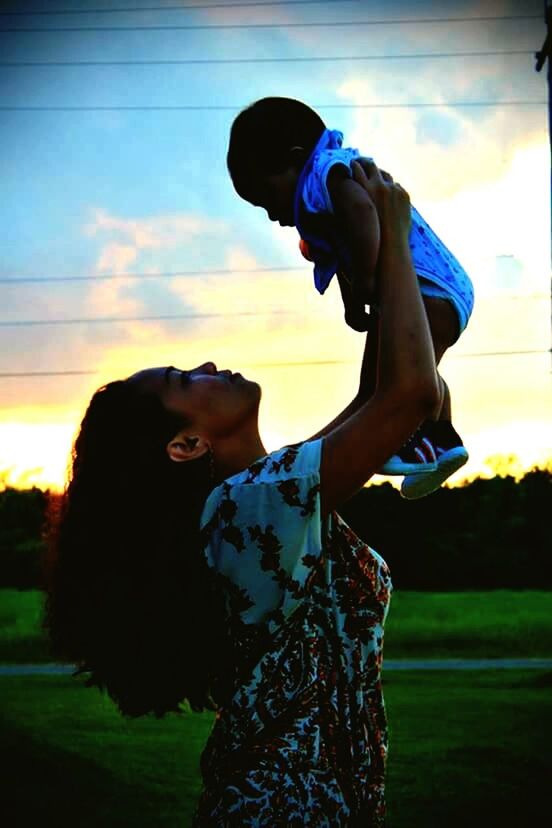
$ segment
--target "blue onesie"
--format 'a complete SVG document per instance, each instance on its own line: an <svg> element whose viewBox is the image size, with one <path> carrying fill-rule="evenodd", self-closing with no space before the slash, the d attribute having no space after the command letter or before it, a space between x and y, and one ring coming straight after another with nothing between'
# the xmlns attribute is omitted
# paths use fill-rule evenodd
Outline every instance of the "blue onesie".
<svg viewBox="0 0 552 828"><path fill-rule="evenodd" d="M316 287L322 295L340 266L346 271L349 257L344 242L331 243L326 239L314 236L302 227L302 211L313 214L326 213L333 214L333 208L327 186L327 178L332 165L337 164L345 166L352 176L351 163L361 155L356 149L342 148L343 134L335 130L325 130L302 171L295 194L295 223L301 238L308 242L310 252L314 261L314 278ZM414 207L412 206L412 220L409 241L414 267L419 279L421 294L442 298L451 302L458 316L460 333L465 329L473 308L474 298L472 282L463 268Z"/></svg>

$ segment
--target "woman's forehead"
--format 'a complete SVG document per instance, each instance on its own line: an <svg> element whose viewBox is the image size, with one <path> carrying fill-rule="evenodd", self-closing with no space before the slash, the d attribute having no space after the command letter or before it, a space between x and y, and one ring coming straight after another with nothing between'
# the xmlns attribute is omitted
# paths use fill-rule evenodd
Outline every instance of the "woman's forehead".
<svg viewBox="0 0 552 828"><path fill-rule="evenodd" d="M157 392L162 390L167 384L171 371L176 369L172 366L163 366L140 370L129 377L128 381L133 384L139 385L144 391L152 391Z"/></svg>

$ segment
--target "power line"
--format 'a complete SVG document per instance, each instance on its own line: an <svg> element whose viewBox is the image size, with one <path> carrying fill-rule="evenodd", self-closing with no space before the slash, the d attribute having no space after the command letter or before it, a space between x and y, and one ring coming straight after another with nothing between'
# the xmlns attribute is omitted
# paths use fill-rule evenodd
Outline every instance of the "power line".
<svg viewBox="0 0 552 828"><path fill-rule="evenodd" d="M340 365L356 363L352 358L337 360L311 360L253 363L246 363L243 367L252 368L293 368L309 366ZM0 379L49 377L60 376L97 375L101 372L97 369L91 370L32 371L28 372L0 372ZM503 356L516 356L539 355L551 353L546 349L532 350L505 351L491 352L475 352L463 354L453 354L451 358L479 358Z"/></svg>
<svg viewBox="0 0 552 828"><path fill-rule="evenodd" d="M394 103L386 104L312 104L313 108L318 110L327 109L351 110L374 109L448 108L520 107L543 106L547 104L546 99L532 101L510 100L451 102L447 101L439 102ZM37 111L59 112L98 111L102 112L119 111L124 112L157 111L229 111L236 112L242 110L245 105L182 105L168 106L162 105L156 106L146 105L130 106L115 105L111 106L0 106L0 112Z"/></svg>
<svg viewBox="0 0 552 828"><path fill-rule="evenodd" d="M99 275L49 277L0 277L0 284L8 284L15 286L25 283L39 283L64 282L98 281L124 279L136 279L175 278L195 276L201 276L249 274L302 271L308 269L301 266L281 266L276 267L262 267L246 269L230 269L177 271L157 273L104 274Z"/></svg>
<svg viewBox="0 0 552 828"><path fill-rule="evenodd" d="M244 367L269 367L273 368L280 367L299 367L305 365L336 365L357 363L359 360L349 359L339 359L337 360L324 360L285 362L258 363L250 364ZM449 356L456 359L461 358L486 357L524 355L533 355L550 353L550 349L539 349L535 350L520 350L506 351L486 352L454 353Z"/></svg>
<svg viewBox="0 0 552 828"><path fill-rule="evenodd" d="M299 312L275 309L266 311L247 311L231 313L189 313L169 315L148 315L132 317L99 317L58 319L18 320L0 320L0 328L19 327L28 327L62 325L91 324L111 324L142 321L165 321L189 319L229 318L240 317L253 317L261 315L288 315Z"/></svg>
<svg viewBox="0 0 552 828"><path fill-rule="evenodd" d="M361 56L356 55L338 56L280 57L254 58L186 59L164 60L133 60L99 61L90 60L82 61L36 61L0 62L0 67L10 68L23 67L87 67L110 66L167 66L190 65L249 64L330 62L379 61L424 59L463 58L499 56L533 56L534 50L498 50L492 51L425 53L386 55L388 54Z"/></svg>
<svg viewBox="0 0 552 828"><path fill-rule="evenodd" d="M100 372L97 370L66 370L60 371L45 371L23 372L0 372L0 379L22 378L43 377L68 376L87 375L95 375Z"/></svg>
<svg viewBox="0 0 552 828"><path fill-rule="evenodd" d="M73 26L63 27L1 27L0 33L63 33L92 32L167 31L204 31L227 30L260 30L303 28L347 28L360 26L449 24L470 22L475 23L504 21L541 20L541 15L504 15L500 16L455 17L445 18L410 18L343 21L336 21L271 23L199 24L142 26L104 26L82 27Z"/></svg>
<svg viewBox="0 0 552 828"><path fill-rule="evenodd" d="M182 11L239 8L284 6L297 5L338 5L346 3L357 3L361 0L273 0L273 2L254 2L218 3L208 4L190 5L143 7L135 7L91 9L80 9L21 11L6 11L0 12L0 16L41 16L64 15L102 14L146 12Z"/></svg>
<svg viewBox="0 0 552 828"><path fill-rule="evenodd" d="M139 280L172 279L193 277L228 276L255 274L284 273L312 273L312 268L308 265L300 265L294 266L272 266L243 269L229 268L206 270L188 270L153 273L149 272L139 273L115 273L95 275L69 276L50 276L0 277L0 283L13 287L17 287L24 284L49 284L73 282L93 282L134 279ZM514 294L511 298L548 298L548 293L534 293Z"/></svg>
<svg viewBox="0 0 552 828"><path fill-rule="evenodd" d="M470 353L453 354L455 358L487 357L503 356L507 356L547 354L552 351L549 349L539 349L535 350L519 350L505 351Z"/></svg>

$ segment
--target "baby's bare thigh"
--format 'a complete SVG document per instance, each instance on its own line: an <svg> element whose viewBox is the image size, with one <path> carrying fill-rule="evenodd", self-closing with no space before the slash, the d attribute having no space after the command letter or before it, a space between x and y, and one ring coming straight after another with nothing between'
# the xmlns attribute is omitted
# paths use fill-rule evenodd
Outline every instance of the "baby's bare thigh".
<svg viewBox="0 0 552 828"><path fill-rule="evenodd" d="M427 315L435 350L435 358L438 363L446 350L455 343L459 336L459 322L457 314L451 302L447 300L431 296L422 295Z"/></svg>

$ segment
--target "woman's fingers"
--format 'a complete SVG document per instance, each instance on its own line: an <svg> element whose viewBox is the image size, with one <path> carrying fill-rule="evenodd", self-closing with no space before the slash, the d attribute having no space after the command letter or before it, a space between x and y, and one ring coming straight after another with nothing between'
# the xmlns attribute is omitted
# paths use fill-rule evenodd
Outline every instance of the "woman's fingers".
<svg viewBox="0 0 552 828"><path fill-rule="evenodd" d="M374 201L379 212L381 199L385 198L385 191L391 186L383 178L379 169L374 162L368 159L353 160L351 167L352 169L353 180L364 189L370 198Z"/></svg>
<svg viewBox="0 0 552 828"><path fill-rule="evenodd" d="M403 188L401 184L397 182L393 182L393 186L402 194L403 198L403 200L410 202L410 196L408 192Z"/></svg>
<svg viewBox="0 0 552 828"><path fill-rule="evenodd" d="M352 164L353 179L366 189L368 183L374 176L377 171L376 165L372 162L368 162L362 164L355 160Z"/></svg>
<svg viewBox="0 0 552 828"><path fill-rule="evenodd" d="M406 193L400 184L394 181L392 175L386 171L379 168L371 159L359 158L352 161L352 167L353 179L367 190L370 194L374 195L377 190L382 191L394 186L399 188Z"/></svg>
<svg viewBox="0 0 552 828"><path fill-rule="evenodd" d="M385 182L393 183L393 178L390 173L380 168L378 168L373 159L360 156L355 161L364 171L369 179L371 177L377 172Z"/></svg>
<svg viewBox="0 0 552 828"><path fill-rule="evenodd" d="M359 175L365 174L364 175L367 179L380 178L380 171L374 161L370 158L359 157L353 161L353 169L357 169Z"/></svg>
<svg viewBox="0 0 552 828"><path fill-rule="evenodd" d="M371 159L358 158L354 160L351 165L353 180L363 188L372 201L377 211L381 223L386 226L400 227L402 231L409 233L411 221L410 195L405 191L401 185L394 181L392 176L384 170L380 170Z"/></svg>
<svg viewBox="0 0 552 828"><path fill-rule="evenodd" d="M372 159L360 157L353 161L353 167L356 166L357 170L362 170L367 178L380 177L387 183L393 183L394 180L391 174L384 170L378 167ZM361 175L359 171L358 175Z"/></svg>

